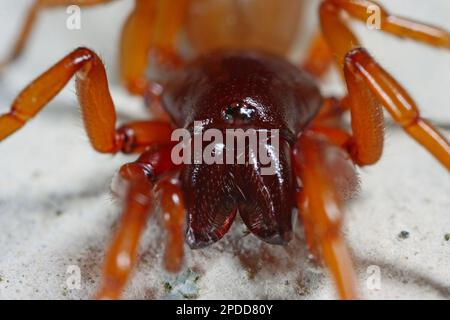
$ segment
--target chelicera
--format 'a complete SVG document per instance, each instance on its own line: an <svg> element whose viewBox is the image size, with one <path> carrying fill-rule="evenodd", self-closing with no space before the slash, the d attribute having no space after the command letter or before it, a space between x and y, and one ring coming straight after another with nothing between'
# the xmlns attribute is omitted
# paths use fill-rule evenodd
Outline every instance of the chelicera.
<svg viewBox="0 0 450 320"><path fill-rule="evenodd" d="M266 7L258 7L259 0L239 4L260 10L259 15L270 15L274 6L284 9L275 24L284 40L278 43L258 41L265 37L254 30L236 27L224 32L211 17L232 15L238 3L229 7L220 1L153 1L135 0L136 5L125 26L122 38L121 65L122 79L131 93L141 95L164 112L167 120L146 120L129 123L116 129L116 117L103 64L91 49L77 48L26 87L14 101L10 112L0 116L0 141L20 128L35 115L76 75L76 88L87 132L94 150L105 153L141 153L137 161L123 165L118 174L119 183L125 183L124 208L120 223L106 256L99 298L115 298L119 297L135 264L139 239L157 195L162 207L168 232L165 262L168 271L178 271L183 261L183 247L185 239L191 248L201 248L219 240L227 232L238 212L251 232L266 242L282 245L290 241L293 215L299 212L306 234L309 248L330 270L341 298L349 299L357 297L354 271L347 247L341 234L341 204L356 188L355 166L373 165L381 157L383 145L383 107L406 132L440 161L445 168L450 169L450 144L429 122L422 119L414 102L405 90L362 47L347 25L342 12L358 20L366 21L371 1L347 0L323 0L320 7L321 34L315 38L305 63L298 67L286 61L280 54L285 53L294 38L284 27L293 23L301 6L299 1L267 1ZM229 128L277 129L281 131L279 153L276 158L277 169L274 175L261 175L259 163L253 166L234 164L174 164L171 155L173 144L171 134L174 128L192 128L194 121L201 121L205 126L222 130ZM392 16L382 9L382 30L397 36L410 38L437 47L450 49L450 36L446 31L409 20ZM320 77L332 61L334 56L347 85L348 95L342 99L322 96L314 78ZM188 29L193 47L203 54L185 63L177 54L175 43L176 36L182 28ZM36 13L46 6L64 5L67 1L36 1L9 63L21 52ZM158 61L171 66L161 81L155 82L145 76L149 52L154 49ZM350 111L352 132L338 125L342 115ZM71 1L75 4L95 4L108 1ZM242 38L236 30L248 31L250 35ZM156 24L159 20L158 36L154 32ZM243 22L236 17L236 26Z"/></svg>

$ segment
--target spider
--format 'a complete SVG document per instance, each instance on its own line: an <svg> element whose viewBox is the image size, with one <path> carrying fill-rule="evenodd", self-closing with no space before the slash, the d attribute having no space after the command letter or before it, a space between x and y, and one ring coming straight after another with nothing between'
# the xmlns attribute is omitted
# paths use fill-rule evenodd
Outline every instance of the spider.
<svg viewBox="0 0 450 320"><path fill-rule="evenodd" d="M122 80L131 93L145 96L147 103L159 107L167 118L131 122L116 128L116 116L104 66L94 51L83 47L75 49L27 86L13 102L10 112L0 116L0 141L14 133L36 114L76 75L76 88L87 133L94 149L103 153L140 153L138 160L121 166L117 179L125 188L123 214L106 256L98 298L119 298L135 265L139 239L156 200L160 201L168 234L165 261L166 270L177 272L182 265L184 241L192 248L204 247L223 238L238 213L251 232L267 243L282 245L291 239L293 214L299 214L303 223L309 249L329 268L341 299L354 299L358 297L354 271L348 249L340 232L343 201L353 193L357 184L355 167L374 164L381 158L383 147L383 107L408 134L431 153L445 168L450 169L450 144L430 123L421 118L418 108L405 89L371 57L351 31L342 13L365 23L368 17L368 8L375 2L359 0L322 0L320 8L321 33L314 39L304 64L298 68L280 55L286 52L295 37L285 31L299 17L291 13L300 8L299 1L267 1L266 6L258 7L257 1L235 3L216 1L153 1L138 0L124 28L121 46L121 64ZM261 175L262 164L178 164L174 162L172 134L177 127L194 131L194 121L200 121L205 128L215 128L221 131L231 128L277 129L281 132L279 153L271 159L277 163L274 175ZM381 8L381 29L396 36L408 38L441 48L450 49L450 34L441 29L391 15ZM247 5L260 14L272 14L274 6L280 9L275 26L285 38L279 43L264 41L274 35L260 34L248 26ZM322 97L316 82L334 60L340 71L349 92L344 98ZM43 7L68 4L65 0L41 0L33 6L12 54L5 64L15 59L23 49L35 17ZM186 62L178 55L175 43L181 29L189 30L193 47L203 54ZM155 50L156 62L170 66L163 78L156 82L145 75L150 50ZM234 17L237 28L223 31L217 23L217 17ZM351 115L351 133L338 123L346 111ZM93 5L110 0L70 0L70 4ZM235 30L247 30L249 35L243 36Z"/></svg>

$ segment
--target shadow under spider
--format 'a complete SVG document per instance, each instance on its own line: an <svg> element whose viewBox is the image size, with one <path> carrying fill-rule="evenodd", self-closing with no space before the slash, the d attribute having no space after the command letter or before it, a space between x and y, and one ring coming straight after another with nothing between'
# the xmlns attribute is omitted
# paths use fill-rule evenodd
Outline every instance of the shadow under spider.
<svg viewBox="0 0 450 320"><path fill-rule="evenodd" d="M412 283L422 287L425 286L431 288L445 299L450 299L450 286L446 286L441 283L439 283L434 279L429 276L417 271L411 269L406 267L401 268L396 266L389 262L382 259L370 259L360 258L354 257L360 267L374 265L379 267L383 278L383 274L388 274L392 276L391 279L396 280L394 281L402 282L406 280L408 284Z"/></svg>
<svg viewBox="0 0 450 320"><path fill-rule="evenodd" d="M299 299L319 289L327 276L325 269L319 266L316 262L312 261L301 232L296 232L291 242L285 246L276 246L265 243L256 238L250 240L245 233L227 235L219 242L206 249L195 251L194 255L198 255L208 260L213 259L215 254L223 252L232 253L238 260L242 267L248 274L248 281L259 281L257 276L275 274L283 274L294 271L297 275L295 277L295 283L285 283L292 287L298 295L292 297L292 299ZM431 288L442 297L446 299L450 298L450 288L438 282L425 274L406 268L400 268L385 260L360 258L354 254L354 260L360 272L360 278L365 278L361 271L370 265L375 265L381 268L382 274L387 275L400 285L406 281L410 284ZM83 267L83 272L89 275L93 282L97 283L101 266L98 262L102 260L106 242L100 247L93 247L91 239L86 243L88 255L74 252L74 256L81 257L79 261ZM158 251L163 249L154 243L152 244L146 243L145 248L140 254L137 268L145 268L161 262L156 256ZM158 288L150 288L146 290L151 293L144 298L161 298ZM204 266L195 263L191 266L184 266L200 274L204 273ZM258 298L267 299L278 299L269 292L265 292ZM156 239L163 242L164 233L160 227ZM364 279L358 284L361 288L364 284ZM313 268L317 271L307 271ZM100 239L94 242L101 243ZM157 224L153 218L152 223ZM99 235L93 235L94 239Z"/></svg>

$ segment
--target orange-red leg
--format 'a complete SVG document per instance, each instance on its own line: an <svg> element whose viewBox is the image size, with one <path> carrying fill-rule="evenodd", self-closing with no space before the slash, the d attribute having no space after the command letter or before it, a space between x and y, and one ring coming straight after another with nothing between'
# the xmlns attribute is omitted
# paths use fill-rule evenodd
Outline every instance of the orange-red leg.
<svg viewBox="0 0 450 320"><path fill-rule="evenodd" d="M171 130L170 124L159 121L141 121L128 124L116 130L116 115L114 105L109 92L107 78L104 66L96 54L87 48L78 48L57 63L34 81L20 93L13 103L10 112L0 116L0 141L12 134L38 113L67 83L73 75L77 75L76 88L86 129L92 145L96 151L107 153L140 151L143 147L153 144L165 143L170 140Z"/></svg>
<svg viewBox="0 0 450 320"><path fill-rule="evenodd" d="M308 72L315 77L319 78L323 76L332 64L334 62L332 52L329 47L323 35L319 33L315 35L311 43L306 57L302 64L302 68Z"/></svg>
<svg viewBox="0 0 450 320"><path fill-rule="evenodd" d="M343 20L340 14L343 10L356 19L366 22L370 14L367 9L371 5L375 5L373 1L349 0L324 0L320 7L320 12L321 30L342 72L344 64L344 58L347 53L353 49L361 46L360 42L354 35ZM389 15L385 10L380 7L381 11L381 30L395 35L401 37L405 37L431 45L439 47L450 48L450 34L444 30L401 18Z"/></svg>
<svg viewBox="0 0 450 320"><path fill-rule="evenodd" d="M155 190L159 195L161 202L161 206L163 213L163 219L165 228L167 232L167 237L164 260L166 270L173 272L178 272L182 265L184 253L184 246L185 222L186 214L184 201L182 192L177 178L169 175L158 181Z"/></svg>
<svg viewBox="0 0 450 320"><path fill-rule="evenodd" d="M351 154L356 163L360 165L367 165L375 163L380 158L383 148L383 117L381 106L384 106L396 122L400 125L417 141L433 154L445 167L450 168L450 149L448 141L430 124L421 118L417 107L406 91L361 48L358 40L349 29L339 14L341 9L356 17L362 17L362 9L367 10L368 1L327 0L322 3L320 10L321 22L324 35L340 66L347 84L348 96L345 100L345 105L351 109L352 119L353 138L349 146ZM414 25L416 29L410 30L406 27L395 34L412 38L428 44L448 47L447 42L450 36L447 32L411 22L410 26ZM391 32L395 25L391 23L394 19L383 12L384 30Z"/></svg>
<svg viewBox="0 0 450 320"><path fill-rule="evenodd" d="M382 108L384 106L396 123L403 127L405 131L434 156L448 169L450 169L450 144L443 135L438 132L430 123L420 117L420 112L412 99L404 89L383 69L376 63L364 49L360 48L351 51L346 57L344 71L348 91L348 95L344 100L344 106L340 106L336 99L330 98L317 118L312 125L311 131L325 135L332 142L347 149L355 163L361 166L373 164L378 161L382 154L384 138L384 119ZM339 112L348 107L351 111L352 135L336 127L329 127L327 122L329 118L339 117Z"/></svg>
<svg viewBox="0 0 450 320"><path fill-rule="evenodd" d="M162 86L154 81L150 81L146 74L149 68L156 66L162 66L166 68L173 69L180 67L185 63L182 60L176 53L176 39L184 21L186 0L165 1L157 0L159 1L136 0L134 8L130 14L124 26L122 33L120 47L120 71L123 84L131 94L142 95L146 98L146 105L151 109L155 116L163 120L168 120L169 117L163 109L160 102L160 96L162 92Z"/></svg>
<svg viewBox="0 0 450 320"><path fill-rule="evenodd" d="M352 117L353 141L351 148L351 153L356 162L361 165L370 164L378 160L381 155L383 140L383 118L381 105L387 110L397 124L401 126L408 134L426 149L450 171L450 143L427 121L421 118L418 108L413 100L406 91L383 68L378 65L365 49L359 48L353 50L346 56L344 72L349 94L348 101L350 105Z"/></svg>
<svg viewBox="0 0 450 320"><path fill-rule="evenodd" d="M146 74L149 63L150 50L154 47L157 63L162 61L171 65L178 65L182 62L175 52L175 44L177 36L184 23L187 0L135 0L135 5L123 28L120 46L120 70L123 83L131 93L140 95L144 94L149 84ZM113 0L35 0L28 13L12 51L5 60L0 62L0 69L13 61L20 56L28 41L40 12L47 8L61 7L70 5L91 6L110 2Z"/></svg>
<svg viewBox="0 0 450 320"><path fill-rule="evenodd" d="M343 67L343 59L346 53L352 49L360 46L359 40L355 37L344 23L340 14L343 10L352 17L365 23L370 19L373 13L370 9L374 6L379 7L380 17L380 29L395 36L408 38L425 43L429 45L450 49L450 34L446 31L440 28L421 23L389 14L385 9L374 1L360 0L324 0L321 5L320 10L321 25L323 34L316 35L313 40L306 59L302 67L316 77L321 77L327 70L334 56L340 66Z"/></svg>
<svg viewBox="0 0 450 320"><path fill-rule="evenodd" d="M344 11L352 17L362 22L366 23L373 14L373 11L369 9L375 6L379 7L381 17L380 22L380 26L381 30L399 37L405 37L434 46L450 49L450 35L446 30L426 24L421 23L408 19L392 15L375 1L363 0L326 0L324 3L332 4L339 9Z"/></svg>
<svg viewBox="0 0 450 320"><path fill-rule="evenodd" d="M161 101L161 97L163 92L163 86L155 81L150 81L146 91L144 95L145 104L156 118L167 122L171 121L169 114L165 111Z"/></svg>
<svg viewBox="0 0 450 320"><path fill-rule="evenodd" d="M341 206L343 195L342 189L349 187L340 185L341 181L353 180L356 184L355 171L346 153L341 149L331 144L314 133L307 130L302 136L297 143L294 154L296 174L300 177L303 186L302 190L298 195L298 205L302 220L306 228L307 241L313 252L320 257L328 268L335 282L339 294L342 299L354 299L358 297L356 287L356 277L349 251L340 230L342 217ZM340 180L335 180L338 175Z"/></svg>
<svg viewBox="0 0 450 320"><path fill-rule="evenodd" d="M68 6L72 5L85 6L91 6L110 2L113 0L35 0L34 2L28 10L27 14L18 36L8 57L4 60L0 62L0 70L5 66L9 64L19 57L23 51L29 39L34 27L40 12L47 8Z"/></svg>
<svg viewBox="0 0 450 320"><path fill-rule="evenodd" d="M102 278L102 283L96 298L105 299L115 299L119 298L122 291L125 286L136 261L139 240L144 228L153 203L152 194L153 184L148 177L149 173L143 164L136 163L132 163L126 165L121 168L121 175L129 182L128 191L125 200L125 205L119 225L111 245L105 259L105 265Z"/></svg>
<svg viewBox="0 0 450 320"><path fill-rule="evenodd" d="M122 31L120 47L120 58L119 56L121 77L123 83L131 93L138 94L144 93L148 85L145 74L149 61L149 52L152 44L154 31L156 26L157 9L158 1L135 0L135 5L132 11L126 21Z"/></svg>
<svg viewBox="0 0 450 320"><path fill-rule="evenodd" d="M331 126L339 126L342 119L342 115L349 110L348 103L348 96L341 99L338 99L334 97L324 98L322 106L316 116L313 120L313 125L318 125L322 126L326 125Z"/></svg>
<svg viewBox="0 0 450 320"><path fill-rule="evenodd" d="M173 0L169 1L165 0L152 1L146 0L136 0L134 9L129 16L123 29L120 50L120 55L121 77L124 84L131 93L142 95L146 90L149 84L146 75L147 69L149 65L150 51L155 48L153 55L156 59L155 63L166 63L177 66L181 63L180 59L175 52L176 40L180 30L184 22L187 0Z"/></svg>
<svg viewBox="0 0 450 320"><path fill-rule="evenodd" d="M101 284L97 294L97 298L104 299L115 299L119 298L136 263L139 241L153 206L155 199L153 192L156 180L163 174L176 168L170 160L171 146L166 146L149 150L143 153L139 159L135 162L124 165L119 172L119 187L126 188L123 214L114 237L105 257ZM172 214L175 218L168 223L171 227L179 225L180 216L184 211L181 192L177 185L165 180L158 187L158 191L162 193L162 207L166 210L166 214ZM169 228L169 238L172 242L167 259L174 259L172 266L180 266L182 257L182 246L180 252L179 245L183 242L182 235L176 230Z"/></svg>
<svg viewBox="0 0 450 320"><path fill-rule="evenodd" d="M343 129L336 127L323 126L317 125L318 126L313 126L309 128L309 130L317 134L325 136L333 145L346 149L352 139L352 135Z"/></svg>
<svg viewBox="0 0 450 320"><path fill-rule="evenodd" d="M160 0L158 9L157 26L158 26L155 35L155 39L154 43L157 48L165 49L169 51L173 51L175 46L178 35L185 22L187 7L189 4L189 0Z"/></svg>

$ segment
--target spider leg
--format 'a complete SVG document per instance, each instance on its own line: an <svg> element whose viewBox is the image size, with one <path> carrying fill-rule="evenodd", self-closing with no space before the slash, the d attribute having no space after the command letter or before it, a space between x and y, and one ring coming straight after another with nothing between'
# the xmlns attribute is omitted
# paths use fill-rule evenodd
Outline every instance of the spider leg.
<svg viewBox="0 0 450 320"><path fill-rule="evenodd" d="M445 30L441 28L422 23L409 19L392 15L385 9L374 1L362 0L326 0L335 4L354 18L364 22L368 21L371 14L369 8L376 6L380 9L381 19L381 30L396 36L408 38L433 46L450 49L450 34Z"/></svg>
<svg viewBox="0 0 450 320"><path fill-rule="evenodd" d="M357 39L353 36L348 34L350 31L346 28L340 15L343 10L353 18L366 23L372 14L370 9L375 7L379 9L380 13L380 26L381 30L396 36L409 38L430 45L450 49L450 34L445 30L411 20L391 15L383 8L374 1L362 0L325 0L321 5L320 10L320 14L322 29L324 35L336 56L340 65L345 55L345 54L353 48L359 46Z"/></svg>
<svg viewBox="0 0 450 320"><path fill-rule="evenodd" d="M339 16L338 4L349 8L356 4L350 4L343 0L326 0L321 6L321 15L322 29L330 47L335 54L338 62L342 67L343 74L347 84L348 95L345 99L345 105L351 110L353 138L349 146L350 152L355 162L359 165L367 165L375 163L380 158L383 148L383 134L384 120L381 105L389 112L396 123L403 127L405 131L439 160L446 168L450 170L450 143L430 123L421 118L417 106L405 89L382 68L374 60L365 50L361 48L358 40ZM432 34L441 35L437 38L445 42L443 33L448 37L448 33L437 31Z"/></svg>
<svg viewBox="0 0 450 320"><path fill-rule="evenodd" d="M324 125L333 126L338 126L342 119L343 114L348 111L348 96L340 99L334 97L324 98L322 106L317 114L313 120L313 125L318 124L322 126Z"/></svg>
<svg viewBox="0 0 450 320"><path fill-rule="evenodd" d="M154 190L159 194L161 201L161 205L163 212L164 225L167 231L167 239L164 258L165 268L171 272L178 272L181 267L184 255L185 225L186 211L182 192L180 188L178 177L174 177L169 175L159 180Z"/></svg>
<svg viewBox="0 0 450 320"><path fill-rule="evenodd" d="M334 143L347 149L355 163L361 166L373 164L379 160L383 151L384 135L384 118L382 110L382 105L388 111L394 120L398 124L414 139L425 148L450 171L450 144L442 134L427 121L421 118L419 110L415 103L406 91L381 67L375 62L365 49L357 48L348 53L345 60L344 72L348 91L348 96L344 98L345 104L350 109L351 117L352 135L338 128L328 127L326 123L327 117L339 117L339 111L346 109L333 98L327 99L323 110L318 114L323 116L318 118L313 124L311 130L325 135Z"/></svg>
<svg viewBox="0 0 450 320"><path fill-rule="evenodd" d="M142 95L150 84L145 74L149 63L149 53L152 48L157 49L157 58L174 66L182 65L181 59L175 53L175 40L184 22L187 0L168 1L160 0L135 0L135 5L124 26L122 32L120 47L120 69L122 81L130 93ZM72 5L85 6L92 6L111 2L113 0L36 0L29 9L21 30L10 54L4 61L0 61L0 70L18 58L23 51L29 39L40 12L45 9Z"/></svg>
<svg viewBox="0 0 450 320"><path fill-rule="evenodd" d="M131 123L116 130L116 117L115 108L109 90L105 69L101 61L95 53L85 48L78 48L69 54L40 76L21 92L12 104L11 111L0 116L0 141L4 139L20 128L33 117L64 87L74 74L78 75L76 87L86 129L92 145L96 151L107 153L115 153L121 151L128 153L138 151L147 145L170 141L171 129L170 123L159 121L140 121Z"/></svg>
<svg viewBox="0 0 450 320"><path fill-rule="evenodd" d="M119 298L136 263L139 241L154 203L154 188L160 176L176 168L170 160L171 145L155 149L150 149L142 154L137 161L123 165L119 172L119 184L126 187L123 213L119 224L105 257L101 285L97 294L97 298L106 299L115 299ZM180 226L184 221L184 210L182 194L178 186L163 177L156 190L162 194L162 206L165 213L169 234L169 245L166 256L166 265L172 271L176 271L181 264L183 253L183 236Z"/></svg>
<svg viewBox="0 0 450 320"><path fill-rule="evenodd" d="M384 139L384 117L381 109L383 105L397 123L414 139L425 148L448 169L450 169L450 144L442 134L426 120L422 119L418 108L410 96L385 70L380 67L364 49L358 48L349 52L345 60L344 72L348 90L348 96L343 99L351 112L352 135L341 129L327 126L326 122L328 118L339 118L341 111L347 109L334 98L327 99L322 111L312 125L311 130L325 135L334 143L347 149L355 163L362 166L372 164L378 161L382 154Z"/></svg>
<svg viewBox="0 0 450 320"><path fill-rule="evenodd" d="M154 46L168 53L170 59L170 55L172 55L172 62L176 63L177 56L174 55L175 49L175 43L178 35L185 22L187 7L190 1L186 0L179 0L171 1L159 0L158 13L156 24L157 24L157 28L154 37ZM147 0L140 0L145 1Z"/></svg>
<svg viewBox="0 0 450 320"><path fill-rule="evenodd" d="M144 165L137 163L125 164L121 169L122 175L128 175L127 179L129 182L128 193L125 200L125 207L117 230L111 245L106 255L102 281L97 297L104 299L118 299L126 283L136 260L139 239L149 215L152 203L151 193L153 184L148 177L149 174Z"/></svg>
<svg viewBox="0 0 450 320"><path fill-rule="evenodd" d="M165 62L175 68L183 64L180 58L175 52L175 42L177 37L184 22L187 0L161 1L136 0L134 8L130 14L123 28L120 47L120 61L121 77L124 84L131 93L140 95L144 94L148 86L148 81L145 73L150 62L149 56L151 52L155 54L158 63Z"/></svg>
<svg viewBox="0 0 450 320"><path fill-rule="evenodd" d="M311 42L305 59L302 63L302 68L315 77L318 78L322 77L333 63L333 56L331 51L325 39L321 33L317 33L313 38Z"/></svg>
<svg viewBox="0 0 450 320"><path fill-rule="evenodd" d="M18 36L15 41L12 51L6 59L0 62L0 70L7 65L11 63L19 57L23 51L26 45L35 26L35 24L41 11L48 8L68 6L72 5L85 6L91 6L110 2L113 0L35 0L28 10L27 14Z"/></svg>
<svg viewBox="0 0 450 320"><path fill-rule="evenodd" d="M349 101L352 118L352 126L354 138L349 150L358 165L370 164L378 160L381 154L383 141L383 117L380 104L386 109L396 123L402 127L408 134L426 149L450 171L450 144L443 135L428 122L421 117L417 106L406 90L399 85L363 48L353 49L346 57L344 71L349 93Z"/></svg>
<svg viewBox="0 0 450 320"><path fill-rule="evenodd" d="M341 226L341 202L344 197L341 189L349 188L339 183L351 180L356 183L356 178L353 166L346 153L340 148L334 146L313 132L307 130L299 139L294 152L295 170L302 182L303 187L297 196L299 211L304 224L308 244L313 253L321 259L329 269L337 287L341 299L357 299L357 294L355 273L349 251L340 230Z"/></svg>
<svg viewBox="0 0 450 320"><path fill-rule="evenodd" d="M367 22L373 13L372 8L378 8L380 15L380 30L399 37L412 39L430 45L450 49L450 33L440 28L421 23L408 19L392 15L375 1L359 0L324 0L320 7L320 14L322 30L323 34L318 33L313 39L307 57L303 63L303 68L316 77L321 77L327 70L331 63L333 56L337 59L339 65L343 66L343 59L346 53L352 49L360 46L359 41L344 24L340 14L343 11L353 18L365 23Z"/></svg>
<svg viewBox="0 0 450 320"><path fill-rule="evenodd" d="M123 83L127 88L129 92L136 94L142 94L148 86L145 74L148 65L149 53L151 47L153 31L155 30L157 9L157 1L148 1L136 0L135 5L128 17L123 27L121 35L119 57L121 78Z"/></svg>
<svg viewBox="0 0 450 320"><path fill-rule="evenodd" d="M320 124L310 126L309 130L315 133L326 137L330 143L336 146L346 149L352 138L352 135L343 129L336 127L332 127Z"/></svg>

